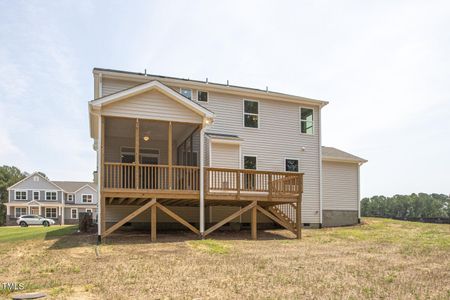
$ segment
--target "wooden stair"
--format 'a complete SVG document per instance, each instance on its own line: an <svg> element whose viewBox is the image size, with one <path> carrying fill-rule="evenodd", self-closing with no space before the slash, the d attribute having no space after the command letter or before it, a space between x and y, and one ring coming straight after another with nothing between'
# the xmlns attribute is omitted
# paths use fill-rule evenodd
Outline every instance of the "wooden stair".
<svg viewBox="0 0 450 300"><path fill-rule="evenodd" d="M283 205L278 205L269 207L268 210L274 215L288 225L289 229L294 233L297 233L295 217L296 204L281 204Z"/></svg>

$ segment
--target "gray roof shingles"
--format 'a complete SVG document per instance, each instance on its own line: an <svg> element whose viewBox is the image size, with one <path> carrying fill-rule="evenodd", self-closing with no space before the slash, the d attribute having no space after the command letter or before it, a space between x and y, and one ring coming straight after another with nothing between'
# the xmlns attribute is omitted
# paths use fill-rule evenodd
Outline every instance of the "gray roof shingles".
<svg viewBox="0 0 450 300"><path fill-rule="evenodd" d="M346 152L333 147L330 147L322 146L322 155L323 159L329 159L347 161L351 161L363 163L364 163L368 161L364 159Z"/></svg>

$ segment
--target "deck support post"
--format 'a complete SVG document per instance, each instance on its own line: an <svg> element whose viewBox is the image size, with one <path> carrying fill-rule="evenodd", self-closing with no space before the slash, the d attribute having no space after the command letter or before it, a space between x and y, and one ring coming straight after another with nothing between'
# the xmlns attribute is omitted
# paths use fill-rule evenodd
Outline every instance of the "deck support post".
<svg viewBox="0 0 450 300"><path fill-rule="evenodd" d="M139 182L140 182L139 178L139 174L140 154L140 126L139 119L136 119L135 138L135 184L135 189L139 189Z"/></svg>
<svg viewBox="0 0 450 300"><path fill-rule="evenodd" d="M252 238L253 240L257 240L257 205L256 205L252 208L251 217L251 232Z"/></svg>
<svg viewBox="0 0 450 300"><path fill-rule="evenodd" d="M106 213L106 197L103 196L103 193L100 193L100 200L99 198L100 204L100 212L98 213L99 217L100 231L100 236L103 237L106 229L106 217L105 219Z"/></svg>
<svg viewBox="0 0 450 300"><path fill-rule="evenodd" d="M151 240L152 242L156 241L157 235L157 206L155 205L154 204L151 208Z"/></svg>
<svg viewBox="0 0 450 300"><path fill-rule="evenodd" d="M173 162L172 159L172 132L173 130L172 126L172 122L169 122L168 129L168 185L169 185L168 189L171 190L173 185L173 180L172 171L173 173L172 166Z"/></svg>
<svg viewBox="0 0 450 300"><path fill-rule="evenodd" d="M205 189L205 181L204 158L204 136L205 132L206 120L204 120L202 126L200 130L200 150L199 148L200 167L199 186L200 184L199 191L200 195L198 196L200 197L199 202L199 215L200 213L199 227L200 237L203 239L205 236L205 203L204 199Z"/></svg>
<svg viewBox="0 0 450 300"><path fill-rule="evenodd" d="M297 235L297 239L301 239L302 237L301 226L302 228L301 211L302 196L303 190L303 174L299 174L298 193L297 205L296 212L296 225Z"/></svg>

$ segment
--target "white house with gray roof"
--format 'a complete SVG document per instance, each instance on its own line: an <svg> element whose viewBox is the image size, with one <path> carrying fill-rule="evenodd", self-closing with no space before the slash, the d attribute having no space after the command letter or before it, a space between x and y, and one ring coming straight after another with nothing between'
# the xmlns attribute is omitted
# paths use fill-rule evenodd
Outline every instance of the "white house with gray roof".
<svg viewBox="0 0 450 300"><path fill-rule="evenodd" d="M203 238L224 225L250 226L253 238L257 237L257 228L276 223L301 237L301 228L353 224L359 221L359 169L364 160L334 148L322 147L321 124L321 110L329 102L294 95L225 84L147 74L94 68L94 98L89 103L90 132L97 155L99 210L99 237L104 238L122 226L150 226L152 239L156 239L157 227L185 226Z"/></svg>
<svg viewBox="0 0 450 300"><path fill-rule="evenodd" d="M35 172L8 188L8 202L4 204L7 206L7 224L11 225L15 225L15 219L22 215L32 214L54 219L60 225L78 223L79 213L92 213L93 217L96 218L98 200L97 185L92 182L58 181L52 181L46 178L39 173Z"/></svg>

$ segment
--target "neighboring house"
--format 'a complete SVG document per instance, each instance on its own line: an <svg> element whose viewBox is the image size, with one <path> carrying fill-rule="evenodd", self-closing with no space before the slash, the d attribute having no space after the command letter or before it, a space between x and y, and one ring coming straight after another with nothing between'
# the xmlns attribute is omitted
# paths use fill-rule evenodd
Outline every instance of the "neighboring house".
<svg viewBox="0 0 450 300"><path fill-rule="evenodd" d="M91 212L95 218L97 211L98 198L97 185L92 182L51 181L42 176L37 171L12 186L8 188L9 200L5 204L7 208L7 225L15 225L15 220L21 215L32 214L54 219L60 225L78 223L78 217L80 212Z"/></svg>
<svg viewBox="0 0 450 300"><path fill-rule="evenodd" d="M302 226L310 227L358 223L359 166L364 160L339 160L345 153L336 149L336 157L321 152L321 109L329 102L263 90L192 80L96 68L94 74L94 100L89 102L90 129L97 155L99 206L99 236L105 237L123 225L146 226L151 223L152 240L156 238L156 226L172 227L175 220L203 237L224 225L244 226L250 224L255 239L257 226L266 226L277 223L300 236ZM346 181L338 172L350 178Z"/></svg>

